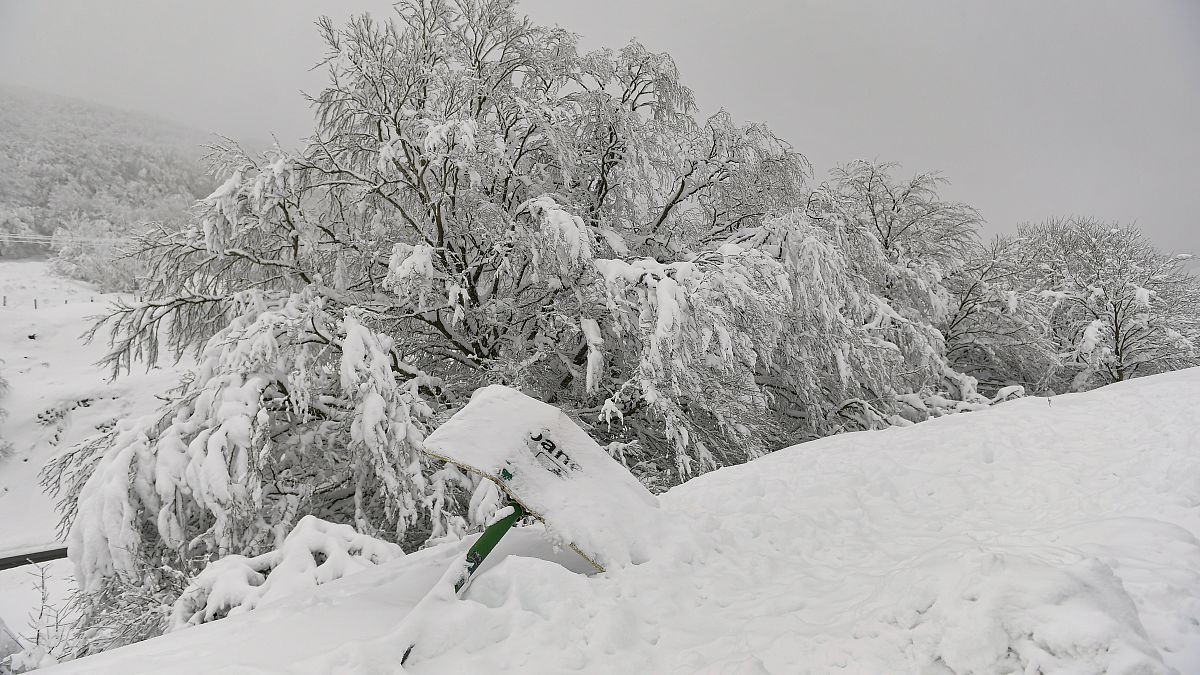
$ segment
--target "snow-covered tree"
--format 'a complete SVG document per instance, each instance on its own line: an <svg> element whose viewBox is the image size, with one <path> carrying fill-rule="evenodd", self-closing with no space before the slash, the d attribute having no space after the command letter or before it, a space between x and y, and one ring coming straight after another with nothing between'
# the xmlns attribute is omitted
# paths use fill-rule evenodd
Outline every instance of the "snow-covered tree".
<svg viewBox="0 0 1200 675"><path fill-rule="evenodd" d="M883 308L876 323L906 333L889 341L906 349L905 363L896 366L907 372L934 374L941 378L940 384L923 378L921 386L927 395L944 390L969 407L982 403L975 379L954 370L946 359L945 337L939 330L950 318L954 302L945 280L962 269L976 243L981 217L968 205L943 199L940 190L947 181L935 173L921 173L904 180L893 177L897 165L857 161L836 169L822 200L841 225L847 237L843 247L855 264L853 273ZM927 411L922 409L906 411L921 420Z"/></svg>
<svg viewBox="0 0 1200 675"><path fill-rule="evenodd" d="M829 211L837 216L851 241L846 242L853 259L861 261L855 271L872 292L887 301L898 314L912 321L939 324L949 315L951 302L944 285L945 278L962 268L975 241L981 219L971 207L943 200L939 192L944 180L935 174L917 174L906 181L893 178L896 165L857 161L834 170L824 201Z"/></svg>
<svg viewBox="0 0 1200 675"><path fill-rule="evenodd" d="M103 604L125 589L131 597L168 597L212 559L234 554L252 558L279 547L298 519L310 514L410 548L476 527L477 481L422 454L422 436L484 384L502 382L567 410L647 483L659 489L716 467L745 461L792 441L850 429L874 428L983 404L971 379L950 368L936 324L949 312L942 277L959 263L973 213L939 201L930 177L903 186L847 168L827 191L806 189L807 162L762 125L737 125L723 112L702 121L671 59L636 44L581 55L570 32L531 25L506 0L413 0L399 4L390 23L360 16L343 28L322 21L331 84L313 100L317 125L306 149L251 157L232 147L219 156L220 187L200 203L191 225L142 239L140 254L148 265L147 301L121 305L96 328L114 335L107 362L117 372L169 352L196 351L199 365L155 416L129 421L56 459L44 479L60 496L86 605L83 630L113 623ZM148 620L161 630L167 617L159 610Z"/></svg>
<svg viewBox="0 0 1200 675"><path fill-rule="evenodd" d="M891 174L899 168L894 164L869 162L860 160L837 168L832 173L831 186L840 206L839 210L848 221L873 234L890 257L909 265L919 264L937 268L944 272L952 271L961 265L976 241L981 218L973 208L965 204L943 200L939 191L948 181L937 173L919 173L906 180L897 180Z"/></svg>
<svg viewBox="0 0 1200 675"><path fill-rule="evenodd" d="M1028 271L1034 265L1020 239L1012 236L996 236L991 242L974 246L964 265L946 280L951 297L951 313L940 327L945 336L948 358L956 370L971 375L979 381L981 389L992 391L1019 385L1028 393L1047 392L1063 367L1049 325L1049 313L1052 303L1039 289L1030 285Z"/></svg>
<svg viewBox="0 0 1200 675"><path fill-rule="evenodd" d="M10 204L0 204L0 256L7 257L16 257L38 253L45 249L41 245L15 241L15 237L5 236L13 234L17 237L38 234L34 226L35 217L31 208L27 207L15 207Z"/></svg>
<svg viewBox="0 0 1200 675"><path fill-rule="evenodd" d="M1184 265L1188 256L1161 253L1135 227L1106 224L1091 219L1069 218L1019 228L1020 257L1027 262L1025 288L1035 290L1050 302L1048 322L1066 369L1056 391L1080 390L1127 379L1196 365L1198 356L1195 344L1200 335L1200 285Z"/></svg>
<svg viewBox="0 0 1200 675"><path fill-rule="evenodd" d="M316 129L306 150L251 158L232 147L219 156L222 185L201 203L192 226L144 238L140 255L149 263L149 301L122 305L98 329L114 329L113 371L158 358L160 349L198 351L199 367L157 416L125 422L49 466L46 482L63 497L73 556L84 592L109 597L114 587L144 587L147 568L159 588L171 588L174 573L194 574L205 560L233 553L253 556L277 546L296 520L308 513L415 547L430 537L459 536L470 525L460 516L476 483L420 454L420 439L436 419L482 384L504 380L571 408L598 410L632 375L639 343L618 341L598 260L661 260L664 265L693 265L703 242L801 202L806 163L762 126L738 127L725 114L697 121L691 96L670 58L633 43L621 50L579 54L570 33L533 25L516 15L510 2L402 2L390 23L361 17L340 28L323 21L331 85L315 99ZM688 458L707 451L680 433L653 465L663 474L689 470ZM647 415L701 415L677 404L632 411L627 420ZM743 432L721 436L731 448Z"/></svg>
<svg viewBox="0 0 1200 675"><path fill-rule="evenodd" d="M204 134L131 112L0 84L0 186L0 256L44 255L62 249L62 244L51 247L45 241L17 243L4 234L49 236L65 225L88 238L127 234L149 220L175 222L186 218L188 206L214 187L200 160L207 139ZM103 284L110 273L103 264L107 246L69 249L62 271ZM91 223L104 220L104 233L89 231Z"/></svg>

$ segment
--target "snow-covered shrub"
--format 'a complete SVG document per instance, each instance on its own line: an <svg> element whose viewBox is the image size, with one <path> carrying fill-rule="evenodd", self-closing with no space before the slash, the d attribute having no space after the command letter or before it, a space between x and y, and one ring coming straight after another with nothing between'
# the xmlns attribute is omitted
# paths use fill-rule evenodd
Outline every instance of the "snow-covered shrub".
<svg viewBox="0 0 1200 675"><path fill-rule="evenodd" d="M47 485L63 499L64 523L80 586L80 644L98 650L158 634L165 626L166 612L188 581L212 559L231 554L255 555L274 548L302 515L315 514L400 541L413 529L418 539L462 533L461 517L446 518L439 496L454 493L442 483L462 476L428 470L428 461L414 449L429 410L415 390L433 381L411 368L400 381L394 369L403 366L389 339L365 328L352 311L335 318L312 293L273 296L254 290L242 292L229 309L236 315L203 348L197 369L159 415L121 421L115 428L57 457L44 472ZM155 302L128 306L134 312L157 312Z"/></svg>
<svg viewBox="0 0 1200 675"><path fill-rule="evenodd" d="M1031 558L987 553L967 560L961 571L948 566L938 589L915 588L913 598L925 597L928 604L918 611L900 611L894 622L909 632L914 654L929 664L938 664L944 671L964 674L1050 672L1110 673L1117 672L1165 675L1178 672L1166 665L1141 623L1134 601L1112 569L1099 560L1090 559L1059 566Z"/></svg>
<svg viewBox="0 0 1200 675"><path fill-rule="evenodd" d="M56 605L52 600L50 587L51 575L48 565L37 565L27 573L33 578L33 589L39 593L39 601L29 614L28 632L16 635L0 621L0 673L23 673L50 666L71 658L72 651L71 626L74 619L72 606L68 602L65 607ZM7 660L4 656L7 648L9 652ZM5 665L12 670L6 672ZM11 640L6 645L6 637Z"/></svg>
<svg viewBox="0 0 1200 675"><path fill-rule="evenodd" d="M138 562L136 571L110 575L96 580L86 589L78 588L72 592L64 611L70 616L61 632L44 653L60 661L82 657L142 641L162 634L169 625L171 604L185 589L189 576L202 566L201 560L194 559L183 564L167 559L161 564Z"/></svg>
<svg viewBox="0 0 1200 675"><path fill-rule="evenodd" d="M300 520L278 548L254 557L231 555L210 563L193 581L174 604L171 622L172 631L248 611L292 594L300 593L366 568L403 557L404 553L397 545L361 534L348 525L331 523L312 516L307 516Z"/></svg>

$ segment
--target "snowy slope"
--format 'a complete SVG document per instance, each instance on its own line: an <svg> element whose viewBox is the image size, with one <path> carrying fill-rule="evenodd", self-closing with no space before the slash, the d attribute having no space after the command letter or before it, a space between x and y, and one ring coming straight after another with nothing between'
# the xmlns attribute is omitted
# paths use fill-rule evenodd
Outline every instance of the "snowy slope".
<svg viewBox="0 0 1200 675"><path fill-rule="evenodd" d="M92 316L103 313L112 297L97 293L86 284L53 277L43 262L0 262L0 292L8 297L8 306L0 309L0 367L10 385L10 392L0 403L8 412L8 418L0 423L0 437L14 444L14 457L0 461L0 517L0 545L0 556L54 542L57 518L50 499L40 491L36 477L43 464L58 450L67 448L118 418L150 412L160 403L154 396L172 386L179 376L171 367L139 372L109 383L107 372L93 365L107 349L101 341L85 346L80 337L89 328ZM34 298L39 299L39 308L33 309Z"/></svg>
<svg viewBox="0 0 1200 675"><path fill-rule="evenodd" d="M100 294L86 284L52 276L45 261L0 261L0 292L8 304L0 309L0 371L9 382L10 391L0 402L9 415L0 422L0 438L13 444L13 456L0 459L0 557L56 546L57 519L52 500L41 491L36 475L49 458L121 417L149 413L160 403L154 396L173 385L179 375L173 367L139 372L109 383L107 373L93 364L103 355L106 345L98 342L85 346L79 338L91 324L90 316L102 313L113 296ZM0 572L0 616L13 631L22 632L26 625L26 615L37 595L31 585L27 568ZM70 565L54 565L55 588L64 588Z"/></svg>
<svg viewBox="0 0 1200 675"><path fill-rule="evenodd" d="M1194 414L1200 394L1200 369L1124 383L1086 394L1009 402L986 411L936 419L915 427L826 438L695 479L661 497L663 510L690 527L701 552L687 560L662 558L588 577L538 557L511 555L477 577L462 600L431 616L407 668L412 673L865 673L1125 673L1200 673L1200 417ZM432 549L322 587L315 594L51 669L47 673L401 672L395 625L461 545ZM531 552L537 531L521 530L517 549Z"/></svg>

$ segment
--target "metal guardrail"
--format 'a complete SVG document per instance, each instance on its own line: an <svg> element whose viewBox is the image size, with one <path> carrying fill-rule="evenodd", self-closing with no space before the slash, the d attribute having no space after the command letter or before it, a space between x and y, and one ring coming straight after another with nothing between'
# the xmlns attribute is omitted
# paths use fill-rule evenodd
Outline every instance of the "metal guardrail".
<svg viewBox="0 0 1200 675"><path fill-rule="evenodd" d="M67 558L67 547L58 548L48 549L3 557L0 557L0 571L11 569L28 565Z"/></svg>
<svg viewBox="0 0 1200 675"><path fill-rule="evenodd" d="M44 244L59 243L113 243L129 241L129 237L76 237L6 233L0 232L0 243L40 243Z"/></svg>

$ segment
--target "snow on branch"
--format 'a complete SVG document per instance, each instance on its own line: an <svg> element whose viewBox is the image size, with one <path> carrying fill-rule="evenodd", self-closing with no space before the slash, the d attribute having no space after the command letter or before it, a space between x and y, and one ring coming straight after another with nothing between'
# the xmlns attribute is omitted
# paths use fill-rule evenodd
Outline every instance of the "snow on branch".
<svg viewBox="0 0 1200 675"><path fill-rule="evenodd" d="M311 592L313 588L374 566L404 557L403 551L395 544L358 533L351 526L327 522L310 515L300 519L278 548L254 557L230 555L210 563L192 582L174 604L169 630L177 630L249 611L292 595Z"/></svg>

